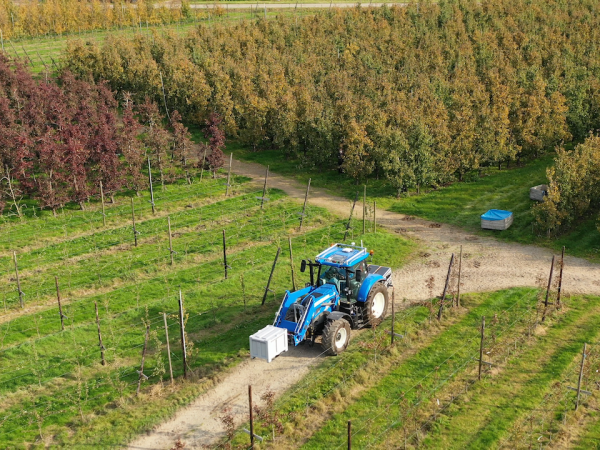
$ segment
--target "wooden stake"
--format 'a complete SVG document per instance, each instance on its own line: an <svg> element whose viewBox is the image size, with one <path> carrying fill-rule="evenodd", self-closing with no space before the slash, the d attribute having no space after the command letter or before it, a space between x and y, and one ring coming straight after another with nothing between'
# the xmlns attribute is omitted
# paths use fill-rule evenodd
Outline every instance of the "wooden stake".
<svg viewBox="0 0 600 450"><path fill-rule="evenodd" d="M348 420L347 431L347 438L348 450L351 450L351 439L352 435L351 428L351 422L352 421Z"/></svg>
<svg viewBox="0 0 600 450"><path fill-rule="evenodd" d="M50 58L54 67L55 67L56 71L59 71L59 68L56 62L51 55L48 55Z"/></svg>
<svg viewBox="0 0 600 450"><path fill-rule="evenodd" d="M562 282L563 278L564 258L565 250L565 246L563 246L562 250L561 261L559 277L558 290L557 295L556 305L560 310L561 304Z"/></svg>
<svg viewBox="0 0 600 450"><path fill-rule="evenodd" d="M230 184L231 174L232 162L232 158L233 154L231 152L230 156L229 167L227 179L226 196L230 195L229 194Z"/></svg>
<svg viewBox="0 0 600 450"><path fill-rule="evenodd" d="M100 187L101 199L102 209L103 225L106 226L106 222L105 205L102 180L101 182L100 180Z"/></svg>
<svg viewBox="0 0 600 450"><path fill-rule="evenodd" d="M478 372L478 380L481 380L482 367L483 361L483 345L484 341L485 325L485 316L482 316L481 334L480 347L479 363Z"/></svg>
<svg viewBox="0 0 600 450"><path fill-rule="evenodd" d="M460 247L459 261L458 282L457 289L457 293L456 306L460 308L460 290L461 278L462 258L462 244Z"/></svg>
<svg viewBox="0 0 600 450"><path fill-rule="evenodd" d="M184 379L187 379L187 357L185 336L184 323L184 318L183 299L181 290L179 290L179 314L180 330L181 340L183 359L183 365Z"/></svg>
<svg viewBox="0 0 600 450"><path fill-rule="evenodd" d="M6 50L4 48L4 43L2 30L0 28L0 38L2 50L2 51Z"/></svg>
<svg viewBox="0 0 600 450"><path fill-rule="evenodd" d="M172 245L172 236L171 227L170 216L167 217L168 221L168 227L169 245L170 257L171 261L171 265L174 265L174 253Z"/></svg>
<svg viewBox="0 0 600 450"><path fill-rule="evenodd" d="M252 391L252 387L250 384L248 387L249 404L249 408L250 430L250 437L251 447L249 448L253 449L254 447L254 435L253 416L253 412Z"/></svg>
<svg viewBox="0 0 600 450"><path fill-rule="evenodd" d="M13 254L14 264L16 276L17 285L21 308L24 308L24 303L23 296L24 294L21 289L19 273L18 268L16 252L14 250Z"/></svg>
<svg viewBox="0 0 600 450"><path fill-rule="evenodd" d="M442 296L440 301L440 305L438 313L438 320L441 320L445 299L447 292L449 284L452 268L454 261L454 253L452 253L451 258L449 265L446 281Z"/></svg>
<svg viewBox="0 0 600 450"><path fill-rule="evenodd" d="M554 264L555 260L555 256L553 255L551 264L551 268L547 287L547 292L545 297L544 306L544 310L542 320L543 323L545 321L547 309L549 301L549 298L553 273Z"/></svg>
<svg viewBox="0 0 600 450"><path fill-rule="evenodd" d="M59 285L57 276L55 276L55 282L57 297L58 305L59 309L59 313L61 324L61 330L64 331L64 316L62 311L61 300L60 296Z"/></svg>
<svg viewBox="0 0 600 450"><path fill-rule="evenodd" d="M263 206L265 199L267 187L267 183L269 171L269 166L267 166L265 178L261 200L261 209L263 209Z"/></svg>
<svg viewBox="0 0 600 450"><path fill-rule="evenodd" d="M31 65L31 67L35 67L35 66L32 60L28 54L23 44L21 44L23 50L25 54Z"/></svg>
<svg viewBox="0 0 600 450"><path fill-rule="evenodd" d="M393 289L392 292L392 313L391 332L391 342L392 346L394 344L395 336L394 332L395 332L394 328L395 324L395 289Z"/></svg>
<svg viewBox="0 0 600 450"><path fill-rule="evenodd" d="M300 223L299 228L300 232L302 230L303 220L306 213L306 209L307 203L310 187L311 182L311 178L310 177L307 185L307 189L305 195L304 203L300 219Z"/></svg>
<svg viewBox="0 0 600 450"><path fill-rule="evenodd" d="M583 372L586 355L586 348L587 344L584 343L584 344L580 369L578 380L577 391L576 403L575 410L577 411L579 405L581 390L581 385L583 376Z"/></svg>
<svg viewBox="0 0 600 450"><path fill-rule="evenodd" d="M265 290L261 305L264 305L269 291L270 291L270 286L273 275L276 265L281 249L282 248L278 247L277 251L270 274Z"/></svg>
<svg viewBox="0 0 600 450"><path fill-rule="evenodd" d="M373 231L375 234L376 230L376 201L374 201L373 206Z"/></svg>
<svg viewBox="0 0 600 450"><path fill-rule="evenodd" d="M245 285L243 273L241 273L240 276L240 280L241 284L242 294L244 306L244 313L246 310L246 298Z"/></svg>
<svg viewBox="0 0 600 450"><path fill-rule="evenodd" d="M288 237L289 250L290 254L290 262L291 270L292 284L293 290L295 291L297 290L295 276L295 269L294 267L293 256L292 241L291 237Z"/></svg>
<svg viewBox="0 0 600 450"><path fill-rule="evenodd" d="M168 357L169 368L171 384L172 386L174 383L171 357L170 346L169 337L168 332L167 317L166 313L163 313L165 332Z"/></svg>
<svg viewBox="0 0 600 450"><path fill-rule="evenodd" d="M39 52L39 51L36 50L37 55L40 60L44 66L47 73L48 71L49 73L49 69L45 62L42 58ZM46 82L47 84L47 79Z"/></svg>
<svg viewBox="0 0 600 450"><path fill-rule="evenodd" d="M363 234L367 233L366 232L366 185L364 185L363 200Z"/></svg>
<svg viewBox="0 0 600 450"><path fill-rule="evenodd" d="M138 243L137 240L137 234L135 223L135 218L134 201L132 196L131 200L132 220L133 231L134 243L137 248Z"/></svg>
<svg viewBox="0 0 600 450"><path fill-rule="evenodd" d="M99 344L101 355L101 362L103 366L106 365L104 352L105 348L103 345L100 326L98 309L96 300L95 302L94 300L96 318L97 328L98 332Z"/></svg>
<svg viewBox="0 0 600 450"><path fill-rule="evenodd" d="M151 169L150 157L148 155L148 167L149 185L151 197L151 201L152 213L155 214L155 206L154 199L152 182Z"/></svg>
<svg viewBox="0 0 600 450"><path fill-rule="evenodd" d="M343 240L345 243L346 237L347 239L348 232L351 227L351 221L353 214L354 209L357 201L358 201L358 195L359 195L358 191L357 191L351 210L348 222L346 228Z"/></svg>
<svg viewBox="0 0 600 450"><path fill-rule="evenodd" d="M223 240L223 245L224 271L224 278L227 279L228 277L228 266L227 262L226 245L226 238L225 231L224 228L222 232Z"/></svg>
<svg viewBox="0 0 600 450"><path fill-rule="evenodd" d="M149 335L149 331L150 327L148 324L146 327L145 339L142 354L141 366L140 367L138 383L136 394L139 395L141 386L142 379L146 379L148 378L143 372L144 368L145 356L147 348L147 344Z"/></svg>

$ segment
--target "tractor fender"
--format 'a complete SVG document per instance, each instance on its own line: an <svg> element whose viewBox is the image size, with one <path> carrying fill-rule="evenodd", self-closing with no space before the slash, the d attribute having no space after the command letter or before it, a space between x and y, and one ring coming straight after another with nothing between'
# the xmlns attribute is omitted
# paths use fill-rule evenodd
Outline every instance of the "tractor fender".
<svg viewBox="0 0 600 450"><path fill-rule="evenodd" d="M326 320L330 320L332 321L340 319L344 319L352 326L353 322L352 318L349 314L339 311L334 311L327 314L326 319Z"/></svg>
<svg viewBox="0 0 600 450"><path fill-rule="evenodd" d="M379 282L385 282L385 278L383 276L376 274L369 274L364 280L358 292L357 297L357 301L362 303L366 302L369 293L374 285Z"/></svg>

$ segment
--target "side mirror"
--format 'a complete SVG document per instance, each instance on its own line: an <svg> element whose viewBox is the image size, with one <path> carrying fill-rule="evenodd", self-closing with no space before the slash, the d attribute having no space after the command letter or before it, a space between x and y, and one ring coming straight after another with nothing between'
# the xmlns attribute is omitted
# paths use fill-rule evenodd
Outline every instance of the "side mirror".
<svg viewBox="0 0 600 450"><path fill-rule="evenodd" d="M306 261L307 260L302 260L301 263L300 272L304 273L306 269L307 264Z"/></svg>
<svg viewBox="0 0 600 450"><path fill-rule="evenodd" d="M363 280L363 271L359 269L357 269L355 273L356 277L356 281L358 282L362 282Z"/></svg>

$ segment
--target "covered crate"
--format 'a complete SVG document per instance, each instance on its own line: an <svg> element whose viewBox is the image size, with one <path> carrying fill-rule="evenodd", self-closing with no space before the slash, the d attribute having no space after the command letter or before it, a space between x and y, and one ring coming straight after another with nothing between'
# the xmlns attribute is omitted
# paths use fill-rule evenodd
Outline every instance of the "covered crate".
<svg viewBox="0 0 600 450"><path fill-rule="evenodd" d="M250 336L250 354L251 358L258 358L267 360L269 363L277 356L283 352L288 350L287 330L270 325L269 325Z"/></svg>
<svg viewBox="0 0 600 450"><path fill-rule="evenodd" d="M505 230L509 228L513 221L513 213L508 211L491 209L481 216L481 225L482 229Z"/></svg>
<svg viewBox="0 0 600 450"><path fill-rule="evenodd" d="M544 184L540 184L542 185L535 186L530 188L530 193L529 195L531 200L542 201L544 200L544 196L546 196L548 192L548 186Z"/></svg>

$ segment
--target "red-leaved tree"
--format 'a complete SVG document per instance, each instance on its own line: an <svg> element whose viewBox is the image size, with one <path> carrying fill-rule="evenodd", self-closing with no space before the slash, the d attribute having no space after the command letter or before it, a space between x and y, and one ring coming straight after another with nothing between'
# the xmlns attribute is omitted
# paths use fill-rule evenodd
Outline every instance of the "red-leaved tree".
<svg viewBox="0 0 600 450"><path fill-rule="evenodd" d="M222 119L217 113L213 112L206 121L206 127L204 133L209 142L209 149L206 160L213 173L213 179L216 175L216 171L224 165L224 155L222 150L225 146L225 134L221 127Z"/></svg>

